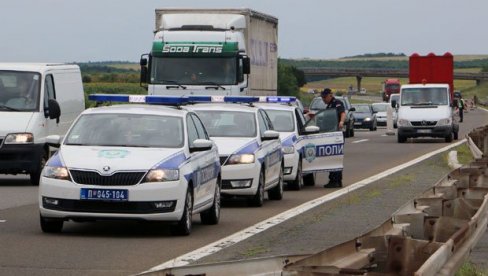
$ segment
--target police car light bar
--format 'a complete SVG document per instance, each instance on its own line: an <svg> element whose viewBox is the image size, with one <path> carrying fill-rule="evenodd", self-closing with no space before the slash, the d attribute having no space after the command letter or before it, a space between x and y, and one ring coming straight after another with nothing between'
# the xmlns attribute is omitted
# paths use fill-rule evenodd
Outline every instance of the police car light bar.
<svg viewBox="0 0 488 276"><path fill-rule="evenodd" d="M296 102L296 97L288 96L261 96L263 97L259 97L259 102L276 103L289 103Z"/></svg>
<svg viewBox="0 0 488 276"><path fill-rule="evenodd" d="M199 96L188 96L188 99L190 103L240 103L251 103L258 102L259 98L258 97L250 96L203 96L197 95Z"/></svg>
<svg viewBox="0 0 488 276"><path fill-rule="evenodd" d="M91 94L88 98L93 101L100 102L116 102L137 103L156 104L167 105L171 105L176 106L185 104L189 102L188 97L166 96L162 96L148 95L150 96L142 95L138 95L116 94Z"/></svg>

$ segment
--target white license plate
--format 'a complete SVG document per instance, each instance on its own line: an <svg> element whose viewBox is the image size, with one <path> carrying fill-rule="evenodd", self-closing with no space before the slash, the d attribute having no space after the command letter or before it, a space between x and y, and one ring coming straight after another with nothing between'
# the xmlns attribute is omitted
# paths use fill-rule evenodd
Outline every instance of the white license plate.
<svg viewBox="0 0 488 276"><path fill-rule="evenodd" d="M431 133L432 132L431 129L418 129L417 132L420 133Z"/></svg>

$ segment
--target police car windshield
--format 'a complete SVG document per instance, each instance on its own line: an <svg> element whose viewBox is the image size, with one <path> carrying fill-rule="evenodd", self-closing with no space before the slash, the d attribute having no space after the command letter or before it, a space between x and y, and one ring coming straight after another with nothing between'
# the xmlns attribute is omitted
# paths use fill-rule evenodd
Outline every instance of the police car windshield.
<svg viewBox="0 0 488 276"><path fill-rule="evenodd" d="M250 112L226 111L199 111L197 112L205 127L210 137L256 137L257 133L256 129L255 114Z"/></svg>
<svg viewBox="0 0 488 276"><path fill-rule="evenodd" d="M267 113L269 117L272 122L274 129L275 130L279 132L292 132L296 129L295 128L293 117L293 113L291 111L273 110L266 110Z"/></svg>
<svg viewBox="0 0 488 276"><path fill-rule="evenodd" d="M151 115L129 114L87 114L81 116L72 128L67 137L65 143L67 145L96 146L142 147L171 148L178 148L183 147L184 141L183 120L179 117Z"/></svg>

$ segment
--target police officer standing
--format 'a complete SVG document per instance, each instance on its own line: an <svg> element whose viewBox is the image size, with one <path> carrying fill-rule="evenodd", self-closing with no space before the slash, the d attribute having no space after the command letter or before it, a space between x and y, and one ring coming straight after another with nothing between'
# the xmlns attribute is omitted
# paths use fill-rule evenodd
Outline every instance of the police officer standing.
<svg viewBox="0 0 488 276"><path fill-rule="evenodd" d="M461 95L460 94L458 101L458 110L460 119L459 122L463 122L463 115L465 106L464 99L463 100Z"/></svg>
<svg viewBox="0 0 488 276"><path fill-rule="evenodd" d="M321 93L322 99L326 105L326 109L335 109L339 118L338 129L342 130L344 126L346 116L345 109L344 105L342 101L336 99L332 94L331 89L325 88ZM329 172L329 183L323 186L325 188L333 188L342 187L342 169L341 171Z"/></svg>

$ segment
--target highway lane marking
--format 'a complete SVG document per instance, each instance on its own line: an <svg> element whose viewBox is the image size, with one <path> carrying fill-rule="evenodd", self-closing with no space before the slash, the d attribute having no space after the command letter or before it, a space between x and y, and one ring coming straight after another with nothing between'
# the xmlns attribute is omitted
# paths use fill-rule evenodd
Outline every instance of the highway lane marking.
<svg viewBox="0 0 488 276"><path fill-rule="evenodd" d="M0 218L0 223L3 223L7 221L5 220L1 220Z"/></svg>
<svg viewBox="0 0 488 276"><path fill-rule="evenodd" d="M305 212L317 206L347 194L353 191L368 185L369 184L399 171L447 150L458 146L466 142L466 138L455 143L429 153L407 162L403 164L362 180L336 191L305 203L292 209L286 211L231 235L205 246L156 266L141 274L160 270L173 267L185 266L202 258L208 256L233 245L268 229Z"/></svg>
<svg viewBox="0 0 488 276"><path fill-rule="evenodd" d="M362 139L360 140L359 140L351 142L352 143L359 143L369 141L369 139Z"/></svg>

